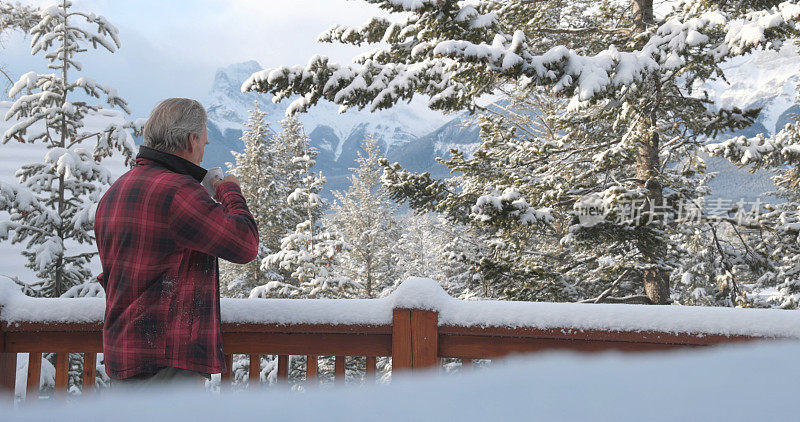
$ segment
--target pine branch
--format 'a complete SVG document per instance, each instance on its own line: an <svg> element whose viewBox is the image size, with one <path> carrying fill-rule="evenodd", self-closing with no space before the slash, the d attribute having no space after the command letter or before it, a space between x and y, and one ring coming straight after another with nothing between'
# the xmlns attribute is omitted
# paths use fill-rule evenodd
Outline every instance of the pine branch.
<svg viewBox="0 0 800 422"><path fill-rule="evenodd" d="M13 85L15 83L7 72L1 67L0 68L0 73L2 73L3 77L4 75L9 82L9 83Z"/></svg>
<svg viewBox="0 0 800 422"><path fill-rule="evenodd" d="M612 28L590 27L586 28L532 28L533 33L547 34L570 35L604 34L616 34L629 35L633 34L633 28Z"/></svg>
<svg viewBox="0 0 800 422"><path fill-rule="evenodd" d="M711 227L712 236L717 249L721 259L722 264L725 266L727 272L730 277L732 284L731 298L731 302L735 303L736 294L737 295L741 294L737 283L736 282L734 272L732 266L728 261L725 256L725 252L724 252L714 227Z"/></svg>
<svg viewBox="0 0 800 422"><path fill-rule="evenodd" d="M603 301L598 303L623 304L634 304L651 305L652 302L648 296L644 295L629 295L631 296L619 297L607 297L603 299Z"/></svg>
<svg viewBox="0 0 800 422"><path fill-rule="evenodd" d="M617 287L620 282L627 274L629 270L625 269L612 283L610 287L601 293L597 298L591 299L586 299L579 302L580 303L601 303L608 298L611 292ZM615 299L614 297L610 299Z"/></svg>

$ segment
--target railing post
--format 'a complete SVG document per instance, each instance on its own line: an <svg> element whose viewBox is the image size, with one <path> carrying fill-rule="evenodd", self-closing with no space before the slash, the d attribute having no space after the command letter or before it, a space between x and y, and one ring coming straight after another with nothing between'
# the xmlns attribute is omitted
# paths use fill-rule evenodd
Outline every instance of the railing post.
<svg viewBox="0 0 800 422"><path fill-rule="evenodd" d="M96 353L85 352L84 357L82 387L82 395L88 396L90 394L94 392L96 375L96 360L97 356ZM38 382L37 384L37 396L38 394ZM41 355L39 360L41 361Z"/></svg>
<svg viewBox="0 0 800 422"><path fill-rule="evenodd" d="M278 372L277 374L278 382L283 383L288 382L289 362L289 355L278 355Z"/></svg>
<svg viewBox="0 0 800 422"><path fill-rule="evenodd" d="M260 382L261 360L261 354L249 354L249 369L248 384L248 388L252 390L258 386Z"/></svg>
<svg viewBox="0 0 800 422"><path fill-rule="evenodd" d="M334 361L334 385L344 385L346 380L346 356L335 356Z"/></svg>
<svg viewBox="0 0 800 422"><path fill-rule="evenodd" d="M12 406L14 401L16 374L16 353L4 353L0 353L0 396L8 396L2 400L9 400Z"/></svg>
<svg viewBox="0 0 800 422"><path fill-rule="evenodd" d="M225 357L226 372L221 373L220 386L222 391L231 387L233 378L233 354L226 354Z"/></svg>
<svg viewBox="0 0 800 422"><path fill-rule="evenodd" d="M0 321L0 400L9 402L12 407L14 403L15 389L16 373L17 353L6 353L6 334L3 327L3 323ZM2 308L0 305L0 315L2 315Z"/></svg>
<svg viewBox="0 0 800 422"><path fill-rule="evenodd" d="M392 367L393 371L399 370L428 368L436 365L438 361L438 313L434 311L407 309L394 309L393 314L392 341Z"/></svg>
<svg viewBox="0 0 800 422"><path fill-rule="evenodd" d="M392 336L392 372L405 370L412 368L412 344L411 321L411 310L407 309L394 309L393 313Z"/></svg>
<svg viewBox="0 0 800 422"><path fill-rule="evenodd" d="M412 366L413 370L430 368L438 364L438 313L433 311L417 310L411 310L411 324Z"/></svg>
<svg viewBox="0 0 800 422"><path fill-rule="evenodd" d="M54 384L54 397L60 401L65 400L68 394L68 388L69 358L70 360L69 352L57 352L56 354L55 371L56 369Z"/></svg>

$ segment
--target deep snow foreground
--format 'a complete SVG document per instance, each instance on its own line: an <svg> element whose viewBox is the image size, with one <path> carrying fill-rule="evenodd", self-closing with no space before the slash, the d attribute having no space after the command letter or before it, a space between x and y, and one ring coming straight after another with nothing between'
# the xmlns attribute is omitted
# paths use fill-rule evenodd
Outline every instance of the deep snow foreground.
<svg viewBox="0 0 800 422"><path fill-rule="evenodd" d="M628 421L723 420L727 421L792 420L797 416L797 399L800 395L800 366L796 364L800 351L800 342L715 347L710 349L634 355L615 353L588 355L561 352L509 359L507 363L466 373L445 375L425 374L408 377L396 376L389 385L355 386L299 392L282 388L222 395L198 391L199 387L168 391L155 390L142 394L107 394L95 399L79 398L65 406L42 404L5 413L2 419L10 421L40 421L58 414L61 420L106 421L112 414L115 421L166 420L219 421L256 420L345 420L350 421L465 420L603 420Z"/></svg>
<svg viewBox="0 0 800 422"><path fill-rule="evenodd" d="M439 312L438 325L514 327L526 327L542 329L563 329L617 331L660 331L674 333L686 333L780 337L800 339L800 312L774 309L746 309L711 307L557 303L519 302L489 300L483 301L462 301L450 297L435 280L423 278L408 278L388 297L377 299L221 299L221 315L223 323L391 325L393 308L433 310ZM54 299L32 298L23 295L12 281L0 279L0 320L13 324L19 322L57 322L102 323L105 306L105 298Z"/></svg>

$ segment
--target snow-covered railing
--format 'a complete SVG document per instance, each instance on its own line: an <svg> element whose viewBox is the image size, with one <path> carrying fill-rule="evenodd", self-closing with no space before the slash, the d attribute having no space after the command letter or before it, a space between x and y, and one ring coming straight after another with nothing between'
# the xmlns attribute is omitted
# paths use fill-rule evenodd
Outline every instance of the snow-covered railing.
<svg viewBox="0 0 800 422"><path fill-rule="evenodd" d="M800 311L611 304L603 305L496 301L460 301L448 296L434 280L417 278L407 280L390 296L380 299L334 300L288 299L222 299L223 340L229 369L233 354L249 354L251 364L259 365L261 355L278 355L278 378L284 380L288 377L289 355L307 356L306 380L317 380L317 356L335 356L335 381L344 382L345 356L366 356L366 377L374 377L376 357L392 356L392 370L421 369L438 365L441 358L460 358L466 367L473 359L494 358L509 354L559 349L582 351L644 351L762 339L800 339ZM0 387L14 389L17 352L40 356L44 352L56 353L56 393L62 397L66 394L69 353L84 353L84 393L94 388L96 354L102 352L102 326L104 298L42 299L27 297L0 283ZM41 358L29 359L27 397L38 397ZM259 371L250 371L251 382L258 382ZM223 375L223 385L230 382L230 373Z"/></svg>

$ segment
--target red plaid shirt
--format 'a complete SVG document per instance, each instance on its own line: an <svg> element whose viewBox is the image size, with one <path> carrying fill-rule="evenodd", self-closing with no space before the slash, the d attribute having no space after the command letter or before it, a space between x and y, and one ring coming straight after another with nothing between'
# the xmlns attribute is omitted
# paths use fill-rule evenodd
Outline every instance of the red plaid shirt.
<svg viewBox="0 0 800 422"><path fill-rule="evenodd" d="M118 179L99 202L94 226L103 272L98 278L107 293L103 336L104 359L107 373L113 378L128 378L138 374L155 372L159 367L174 367L207 373L219 373L226 371L222 346L219 295L218 257L237 263L247 263L256 257L259 239L256 224L237 185L233 183L221 183L215 191L222 204L214 202L200 182L206 174L205 170L177 156L142 146L134 168Z"/></svg>

